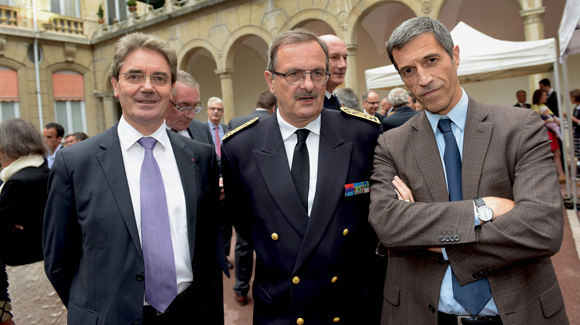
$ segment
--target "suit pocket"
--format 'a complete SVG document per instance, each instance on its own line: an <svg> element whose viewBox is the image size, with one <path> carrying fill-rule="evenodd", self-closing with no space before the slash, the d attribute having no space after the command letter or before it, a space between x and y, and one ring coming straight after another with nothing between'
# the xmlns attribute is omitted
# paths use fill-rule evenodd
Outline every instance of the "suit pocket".
<svg viewBox="0 0 580 325"><path fill-rule="evenodd" d="M559 311L561 310L564 305L563 297L560 290L559 286L557 283L539 297L540 302L542 307L542 311L545 318L549 318L555 315Z"/></svg>
<svg viewBox="0 0 580 325"><path fill-rule="evenodd" d="M268 305L272 304L272 299L270 295L267 292L261 285L254 283L254 288L255 288L254 292L260 299L261 300Z"/></svg>
<svg viewBox="0 0 580 325"><path fill-rule="evenodd" d="M399 306L400 302L400 288L396 285L387 280L383 294L384 298L391 304L395 306Z"/></svg>
<svg viewBox="0 0 580 325"><path fill-rule="evenodd" d="M89 325L97 324L98 318L98 313L96 312L77 305L73 302L69 300L68 309L68 325L76 325L85 324Z"/></svg>

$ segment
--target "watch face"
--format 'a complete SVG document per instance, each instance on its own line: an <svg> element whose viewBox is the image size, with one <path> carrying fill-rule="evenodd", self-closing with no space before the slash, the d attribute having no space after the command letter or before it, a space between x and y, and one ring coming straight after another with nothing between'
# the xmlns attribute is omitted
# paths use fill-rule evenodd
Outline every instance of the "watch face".
<svg viewBox="0 0 580 325"><path fill-rule="evenodd" d="M493 213L492 209L488 206L482 206L478 208L478 216L481 221L486 222L490 221L493 217Z"/></svg>

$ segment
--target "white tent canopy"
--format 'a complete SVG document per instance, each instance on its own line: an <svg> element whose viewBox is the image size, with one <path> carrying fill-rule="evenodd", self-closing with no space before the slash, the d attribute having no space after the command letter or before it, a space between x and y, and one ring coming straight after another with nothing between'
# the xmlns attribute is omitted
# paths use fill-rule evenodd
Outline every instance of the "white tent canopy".
<svg viewBox="0 0 580 325"><path fill-rule="evenodd" d="M459 45L460 51L460 62L458 72L461 84L462 83L513 77L551 71L553 67L553 63L557 61L556 39L548 39L535 41L515 42L498 40L488 36L474 29L463 22L459 22L457 26L450 32L455 44ZM380 89L389 88L404 85L393 65L365 70L367 89Z"/></svg>
<svg viewBox="0 0 580 325"><path fill-rule="evenodd" d="M580 0L568 0L565 7L558 33L559 34L560 52L561 59L565 55L563 54L570 55L580 53Z"/></svg>

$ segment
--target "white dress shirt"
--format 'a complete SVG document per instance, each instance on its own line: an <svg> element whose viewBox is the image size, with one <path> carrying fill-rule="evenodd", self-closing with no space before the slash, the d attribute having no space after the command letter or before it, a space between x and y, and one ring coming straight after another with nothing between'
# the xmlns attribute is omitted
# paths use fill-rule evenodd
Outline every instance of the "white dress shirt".
<svg viewBox="0 0 580 325"><path fill-rule="evenodd" d="M316 119L303 128L308 129L310 132L307 138L306 143L309 155L309 166L310 176L308 196L308 215L310 216L315 195L317 182L318 160L320 138L321 116L319 115ZM281 134L288 159L289 167L291 169L293 159L294 149L298 141L297 135L295 133L298 128L291 125L282 118L278 109L276 113Z"/></svg>
<svg viewBox="0 0 580 325"><path fill-rule="evenodd" d="M167 134L165 122L163 125L150 136L158 141L153 150L153 154L160 168L165 189L176 272L176 280L179 293L183 292L193 281L192 264L188 241L186 210L184 191L171 143ZM144 136L129 124L128 124L122 115L117 130L120 142L124 166L139 236L142 244L140 197L140 175L142 163L144 158L145 150L137 141Z"/></svg>
<svg viewBox="0 0 580 325"><path fill-rule="evenodd" d="M48 165L48 168L51 169L55 159L56 152L60 149L62 148L62 144L59 144L59 145L55 150L54 152L48 152L46 157Z"/></svg>

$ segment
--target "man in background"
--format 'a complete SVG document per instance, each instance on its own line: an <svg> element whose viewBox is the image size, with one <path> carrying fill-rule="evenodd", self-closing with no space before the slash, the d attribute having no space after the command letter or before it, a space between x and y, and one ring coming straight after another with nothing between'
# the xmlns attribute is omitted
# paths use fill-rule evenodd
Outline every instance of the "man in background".
<svg viewBox="0 0 580 325"><path fill-rule="evenodd" d="M559 108L557 98L557 93L551 87L551 83L549 79L542 79L539 83L539 87L540 89L548 94L548 99L546 103L546 104L555 115L559 117L560 116L559 112Z"/></svg>
<svg viewBox="0 0 580 325"><path fill-rule="evenodd" d="M188 73L182 70L178 70L175 87L172 96L164 116L167 128L183 136L214 146L210 130L208 124L198 121L194 119L195 113L199 112L203 109L203 105L200 101L200 94L199 85L195 79Z"/></svg>
<svg viewBox="0 0 580 325"><path fill-rule="evenodd" d="M342 107L345 107L353 109L362 112L362 110L359 105L359 100L356 94L352 89L347 87L337 89L334 93L336 97L337 96L340 101Z"/></svg>
<svg viewBox="0 0 580 325"><path fill-rule="evenodd" d="M227 131L227 125L220 122L222 117L224 113L224 106L223 102L220 98L216 97L211 97L208 101L207 113L208 115L208 121L207 123L210 129L213 141L217 155L221 158L221 145L223 137Z"/></svg>
<svg viewBox="0 0 580 325"><path fill-rule="evenodd" d="M381 108L379 113L385 116L388 116L392 109L392 105L387 96L381 100Z"/></svg>
<svg viewBox="0 0 580 325"><path fill-rule="evenodd" d="M70 134L66 136L65 137L65 143L66 147L68 147L76 143L80 142L89 138L84 132L75 132L77 133Z"/></svg>
<svg viewBox="0 0 580 325"><path fill-rule="evenodd" d="M526 108L530 108L530 104L526 103L527 99L527 93L523 90L519 90L516 92L517 102L514 106L519 107Z"/></svg>
<svg viewBox="0 0 580 325"><path fill-rule="evenodd" d="M319 37L326 45L328 49L329 59L329 70L330 76L328 81L326 84L326 88L324 100L324 107L331 109L340 110L341 103L333 93L337 86L342 84L346 75L348 53L344 41L335 35L327 34Z"/></svg>
<svg viewBox="0 0 580 325"><path fill-rule="evenodd" d="M50 167L51 169L55 159L56 152L62 148L62 141L64 134L64 128L60 124L52 122L46 125L43 131L43 137L44 141L48 148L47 156L46 157L49 169Z"/></svg>
<svg viewBox="0 0 580 325"><path fill-rule="evenodd" d="M395 108L395 113L389 116L384 118L382 122L382 128L384 133L391 129L401 126L414 116L421 112L417 111L410 107L411 104L410 99L411 99L406 90L402 88L394 88L388 95L389 100Z"/></svg>
<svg viewBox="0 0 580 325"><path fill-rule="evenodd" d="M377 93L371 90L364 93L362 98L364 111L365 114L374 116L378 118L381 123L385 116L381 114L377 112L379 108L379 97Z"/></svg>

